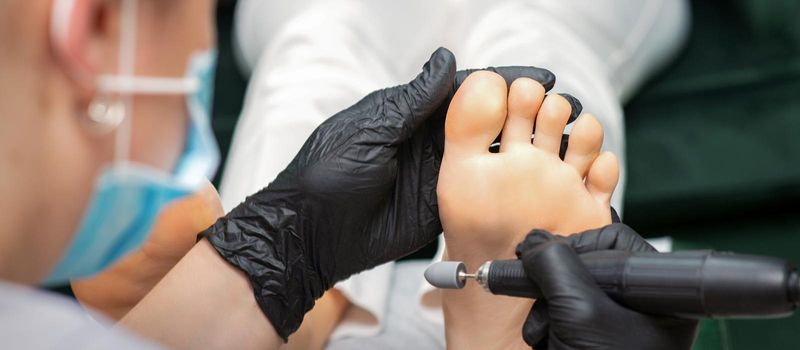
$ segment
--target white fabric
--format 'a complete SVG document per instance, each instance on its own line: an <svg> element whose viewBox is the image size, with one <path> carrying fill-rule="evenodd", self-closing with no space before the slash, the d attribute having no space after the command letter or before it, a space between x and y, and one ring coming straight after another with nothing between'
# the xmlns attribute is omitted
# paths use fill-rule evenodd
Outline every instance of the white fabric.
<svg viewBox="0 0 800 350"><path fill-rule="evenodd" d="M419 279L428 264L423 259L413 261L405 261L397 263L389 284L391 289L387 296L387 310L385 322L382 326L382 331L376 334L371 334L354 337L338 337L334 339L329 339L325 347L326 350L357 350L370 349L393 350L445 350L445 335L441 326L431 321L421 313L419 308L415 307L418 288L423 281Z"/></svg>
<svg viewBox="0 0 800 350"><path fill-rule="evenodd" d="M325 119L349 106L376 89L397 84L398 79L388 64L393 62L390 52L370 48L379 47L382 37L370 29L381 25L376 21L372 22L358 2L348 2L348 7L338 3L321 2L286 23L260 55L259 62L250 81L243 111L236 132L221 187L221 196L224 208L230 210L248 195L267 185L285 168L314 129ZM386 264L342 282L336 286L354 305L368 312L373 318L366 321L353 317L345 318L335 334L359 336L377 333L385 312L389 278L394 264ZM270 7L262 4L252 5L255 1L241 1L238 22L258 24L262 14L242 10L254 5L269 13ZM282 2L269 2L275 7L281 7Z"/></svg>
<svg viewBox="0 0 800 350"><path fill-rule="evenodd" d="M110 324L98 315L90 315L74 301L60 296L16 285L0 282L0 348L9 349L161 349L160 346L137 337L121 329L110 328Z"/></svg>
<svg viewBox="0 0 800 350"><path fill-rule="evenodd" d="M460 69L505 65L531 65L545 67L557 74L556 92L570 92L582 101L585 111L595 114L604 126L606 134L604 148L615 153L622 161L621 182L611 203L621 211L625 175L624 158L624 128L621 104L655 71L673 57L688 32L688 8L686 0L415 0L368 0L298 1L240 0L237 12L236 44L244 71L253 71L244 107L231 150L221 190L223 203L228 211L250 194L267 185L289 162L315 127L328 117L349 106L373 90L407 82L415 76L430 54L441 45L456 53ZM355 305L371 313L375 322L355 322L346 316L332 338L375 334L383 323L389 286L386 275L394 271L391 263L336 285ZM440 309L422 305L425 315L441 315ZM435 300L423 286L419 296Z"/></svg>

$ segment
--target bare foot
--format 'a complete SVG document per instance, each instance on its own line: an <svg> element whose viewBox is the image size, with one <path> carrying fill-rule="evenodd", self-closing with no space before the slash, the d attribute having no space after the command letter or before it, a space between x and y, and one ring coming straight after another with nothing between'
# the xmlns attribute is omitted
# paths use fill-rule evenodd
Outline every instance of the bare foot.
<svg viewBox="0 0 800 350"><path fill-rule="evenodd" d="M446 260L463 260L471 271L487 260L513 258L515 247L532 228L539 228L565 235L611 223L610 199L618 179L618 162L613 154L599 152L603 139L603 128L592 115L583 115L576 121L571 134L568 150L563 161L558 156L562 135L571 111L569 103L562 96L554 95L545 98L543 86L533 80L524 78L514 81L509 92L503 78L494 73L482 71L471 74L457 91L447 114L445 152L439 176L438 193L439 210L443 225L446 244ZM443 292L448 349L492 349L527 348L521 338L521 326L532 304L529 300L490 295L474 284L468 284L464 290ZM500 153L489 153L489 146L502 130ZM536 131L531 142L535 123Z"/></svg>

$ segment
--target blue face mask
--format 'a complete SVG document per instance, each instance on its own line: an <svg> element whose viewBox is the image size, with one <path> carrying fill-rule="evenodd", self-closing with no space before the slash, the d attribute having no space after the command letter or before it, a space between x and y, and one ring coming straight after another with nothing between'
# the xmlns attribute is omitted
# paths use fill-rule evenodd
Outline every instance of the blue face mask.
<svg viewBox="0 0 800 350"><path fill-rule="evenodd" d="M191 59L187 76L166 90L176 90L174 86L185 86L189 123L185 148L171 174L146 165L123 160L114 162L109 168L105 169L99 178L83 220L72 242L62 259L44 282L45 285L55 285L68 283L72 279L90 276L103 270L145 242L161 210L172 201L198 190L215 171L219 161L219 151L211 129L210 120L210 110L213 91L213 77L217 53L211 51L196 55ZM130 79L112 84L126 87L111 90L136 90L134 80ZM148 86L158 85L159 79L141 79Z"/></svg>

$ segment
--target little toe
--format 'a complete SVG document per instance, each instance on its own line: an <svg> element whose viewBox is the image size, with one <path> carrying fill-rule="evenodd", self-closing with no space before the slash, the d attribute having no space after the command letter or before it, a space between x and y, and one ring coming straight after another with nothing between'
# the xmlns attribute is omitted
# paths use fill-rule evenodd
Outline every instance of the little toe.
<svg viewBox="0 0 800 350"><path fill-rule="evenodd" d="M571 132L566 152L563 160L574 167L582 177L586 177L590 166L600 153L604 135L602 126L596 118L589 114L584 114L578 118Z"/></svg>
<svg viewBox="0 0 800 350"><path fill-rule="evenodd" d="M610 206L610 201L619 178L619 164L615 154L608 152L603 152L596 158L590 167L586 180L586 188L595 199L600 203L604 205Z"/></svg>

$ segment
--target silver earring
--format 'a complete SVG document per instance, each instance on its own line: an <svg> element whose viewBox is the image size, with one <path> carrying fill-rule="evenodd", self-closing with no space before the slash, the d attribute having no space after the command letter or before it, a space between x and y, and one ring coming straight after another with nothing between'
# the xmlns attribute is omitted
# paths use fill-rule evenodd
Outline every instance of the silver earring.
<svg viewBox="0 0 800 350"><path fill-rule="evenodd" d="M123 103L118 100L111 101L110 99L103 97L105 98L96 98L89 104L87 112L89 127L97 133L107 133L113 131L121 124L125 117L126 112Z"/></svg>

